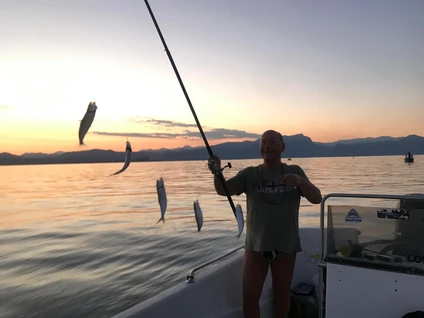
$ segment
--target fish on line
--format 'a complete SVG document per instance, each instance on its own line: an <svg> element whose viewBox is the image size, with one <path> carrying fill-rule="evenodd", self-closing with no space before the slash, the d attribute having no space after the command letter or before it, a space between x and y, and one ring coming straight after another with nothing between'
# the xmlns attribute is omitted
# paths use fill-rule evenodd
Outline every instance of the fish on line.
<svg viewBox="0 0 424 318"><path fill-rule="evenodd" d="M195 218L197 225L197 226L199 233L201 229L203 224L203 214L199 204L198 200L195 200L193 203Z"/></svg>
<svg viewBox="0 0 424 318"><path fill-rule="evenodd" d="M237 204L236 207L236 217L238 228L238 233L236 237L238 240L241 235L243 231L245 222L243 212L241 207L240 204Z"/></svg>
<svg viewBox="0 0 424 318"><path fill-rule="evenodd" d="M87 108L87 110L83 118L80 122L79 130L78 134L79 138L79 145L85 145L83 139L84 141L85 135L86 135L94 120L96 113L97 108L96 102L90 102Z"/></svg>
<svg viewBox="0 0 424 318"><path fill-rule="evenodd" d="M156 187L157 191L158 201L160 207L161 217L156 224L158 224L161 220L164 224L165 222L165 215L167 207L167 199L165 187L163 178L162 177L156 181Z"/></svg>
<svg viewBox="0 0 424 318"><path fill-rule="evenodd" d="M126 152L124 164L122 168L116 172L112 174L111 175L111 176L119 174L126 170L130 164L131 160L131 158L132 148L130 143L127 139L126 144L125 152Z"/></svg>

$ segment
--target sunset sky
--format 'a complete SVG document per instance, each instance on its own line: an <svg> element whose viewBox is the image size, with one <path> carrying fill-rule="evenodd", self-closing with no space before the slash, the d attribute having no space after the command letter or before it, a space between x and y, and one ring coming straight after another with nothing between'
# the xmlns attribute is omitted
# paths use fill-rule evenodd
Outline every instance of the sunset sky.
<svg viewBox="0 0 424 318"><path fill-rule="evenodd" d="M199 119L211 144L234 140L257 139L265 129L275 129L286 135L301 133L322 142L361 137L424 135L424 0L296 1L266 0L149 0L150 4L176 63ZM0 0L0 128L1 152L13 153L69 151L96 148L124 151L127 136L135 150L202 144L195 122L144 2L140 0ZM84 116L89 102L95 100L98 107L95 119L84 141L88 147L80 148L78 142L79 121Z"/></svg>

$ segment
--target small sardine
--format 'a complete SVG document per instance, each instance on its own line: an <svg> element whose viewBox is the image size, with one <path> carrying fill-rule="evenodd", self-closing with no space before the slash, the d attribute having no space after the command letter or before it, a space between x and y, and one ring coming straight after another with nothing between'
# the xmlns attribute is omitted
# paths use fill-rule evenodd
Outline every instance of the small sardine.
<svg viewBox="0 0 424 318"><path fill-rule="evenodd" d="M126 150L125 148L126 153L124 165L120 170L111 175L116 175L126 170L129 165L130 165L131 159L132 148L130 142L128 141L126 141Z"/></svg>
<svg viewBox="0 0 424 318"><path fill-rule="evenodd" d="M202 211L199 204L198 200L195 200L193 204L195 217L197 225L198 231L200 231L202 227L203 223L203 216Z"/></svg>
<svg viewBox="0 0 424 318"><path fill-rule="evenodd" d="M87 110L83 118L80 123L78 136L79 134L79 144L81 145L85 145L83 141L85 136L92 124L96 113L97 107L96 103L94 102L90 102L88 106Z"/></svg>
<svg viewBox="0 0 424 318"><path fill-rule="evenodd" d="M158 200L161 212L161 217L156 224L162 221L165 223L165 216L167 205L167 200L165 188L163 179L162 177L156 181L156 186L157 190Z"/></svg>
<svg viewBox="0 0 424 318"><path fill-rule="evenodd" d="M236 207L236 216L238 228L238 233L236 237L239 239L243 231L244 227L244 222L245 224L243 212L241 207L240 204L237 204Z"/></svg>

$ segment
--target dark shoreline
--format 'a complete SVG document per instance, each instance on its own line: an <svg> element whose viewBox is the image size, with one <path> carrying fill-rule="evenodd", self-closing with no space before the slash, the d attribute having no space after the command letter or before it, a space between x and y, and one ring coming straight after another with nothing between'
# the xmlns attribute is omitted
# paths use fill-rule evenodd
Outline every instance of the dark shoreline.
<svg viewBox="0 0 424 318"><path fill-rule="evenodd" d="M71 161L50 161L49 159L21 158L23 162L19 162L9 163L0 162L0 166L17 166L40 165L50 165L83 164L113 163L122 163L124 160L118 160L114 159L110 160L93 160L77 161L79 160ZM398 156L403 158L405 156L402 154L383 154L379 155L357 155L353 156L349 155L327 156L306 156L292 157L292 162L296 159L301 159L306 158L310 159L317 158L345 158L350 157L353 159L356 157L377 157ZM207 156L204 158L171 159L142 159L132 160L131 163L140 162L163 162L186 161L207 161ZM222 158L223 161L234 160L250 160L261 159L261 157L257 157L239 158ZM282 157L282 161L290 163L286 157ZM402 159L400 161L401 163L405 164Z"/></svg>

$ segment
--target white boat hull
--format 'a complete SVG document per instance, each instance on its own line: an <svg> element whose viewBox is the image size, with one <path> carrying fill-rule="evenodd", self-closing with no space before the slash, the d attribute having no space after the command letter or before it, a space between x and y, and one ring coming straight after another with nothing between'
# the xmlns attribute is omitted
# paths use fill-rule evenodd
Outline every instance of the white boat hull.
<svg viewBox="0 0 424 318"><path fill-rule="evenodd" d="M327 290L326 305L326 317L332 317L355 318L359 317L368 318L402 318L406 313L420 310L424 310L424 277L420 276L365 268L327 263L327 275L326 286Z"/></svg>
<svg viewBox="0 0 424 318"><path fill-rule="evenodd" d="M176 286L150 299L119 314L114 318L155 318L162 317L185 318L189 317L204 318L243 318L242 303L242 273L244 248L230 256L201 270L195 277L193 283L182 282ZM319 259L319 228L301 228L300 232L303 251L297 254L296 266L292 286L300 282L314 284L313 276L318 273L317 263ZM273 317L273 296L270 270L264 285L262 296L260 300L261 318Z"/></svg>

